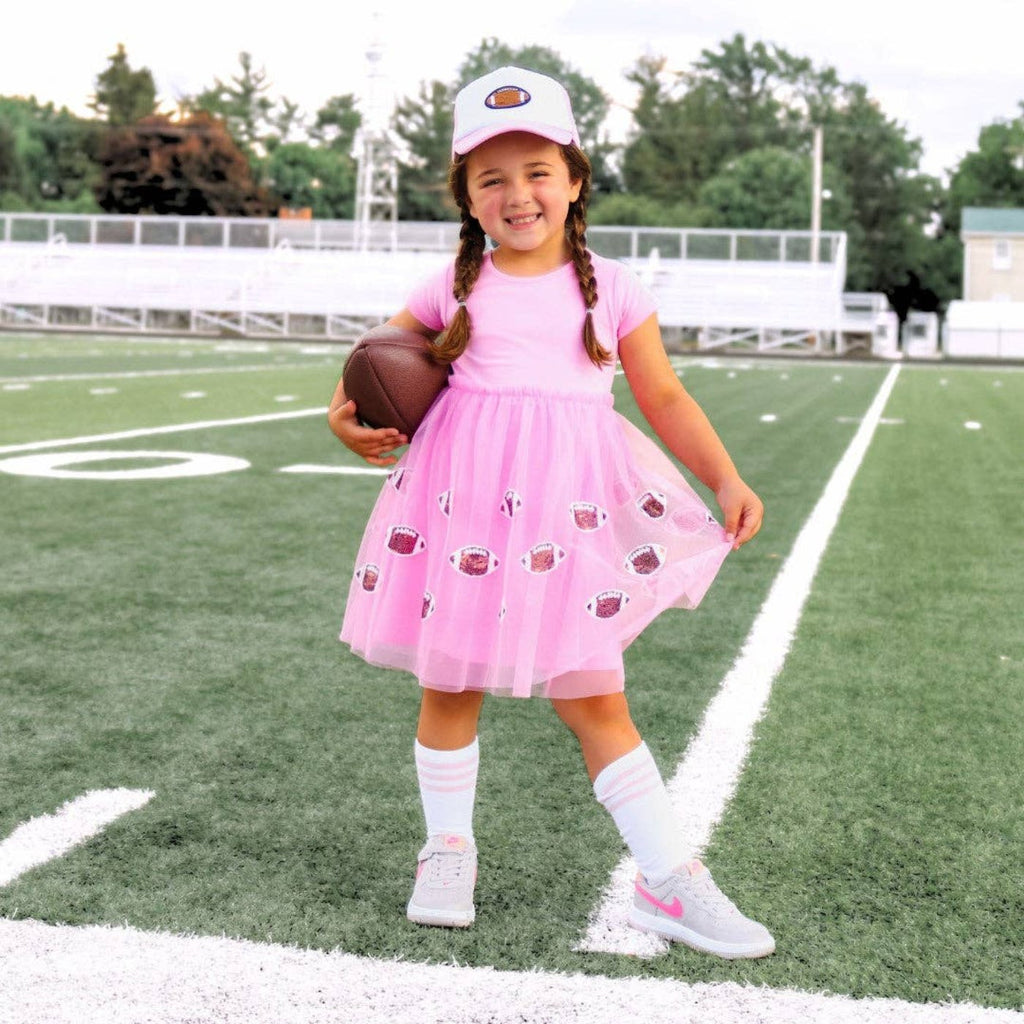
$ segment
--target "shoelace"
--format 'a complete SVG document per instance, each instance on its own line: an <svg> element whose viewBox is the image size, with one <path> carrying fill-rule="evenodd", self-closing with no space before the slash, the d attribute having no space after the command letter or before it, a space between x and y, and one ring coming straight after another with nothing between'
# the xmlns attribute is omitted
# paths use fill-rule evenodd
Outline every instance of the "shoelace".
<svg viewBox="0 0 1024 1024"><path fill-rule="evenodd" d="M469 858L461 852L435 851L427 858L424 870L428 883L447 887L459 883L465 873Z"/></svg>
<svg viewBox="0 0 1024 1024"><path fill-rule="evenodd" d="M705 903L707 909L717 915L728 914L737 914L738 910L735 905L715 884L709 872L705 870L700 877L695 880L691 880L695 894Z"/></svg>

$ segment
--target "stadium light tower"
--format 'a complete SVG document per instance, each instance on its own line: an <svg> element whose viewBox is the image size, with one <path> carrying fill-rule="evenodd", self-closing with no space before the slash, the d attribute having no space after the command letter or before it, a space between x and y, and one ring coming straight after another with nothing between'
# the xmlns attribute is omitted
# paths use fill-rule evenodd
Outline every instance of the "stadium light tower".
<svg viewBox="0 0 1024 1024"><path fill-rule="evenodd" d="M379 13L375 13L372 40L366 52L367 75L363 109L363 121L355 140L357 171L355 222L356 248L363 252L370 248L374 223L390 223L390 243L393 251L397 246L397 179L398 175L396 147L389 126L391 99L389 84L382 66L383 48L381 38Z"/></svg>

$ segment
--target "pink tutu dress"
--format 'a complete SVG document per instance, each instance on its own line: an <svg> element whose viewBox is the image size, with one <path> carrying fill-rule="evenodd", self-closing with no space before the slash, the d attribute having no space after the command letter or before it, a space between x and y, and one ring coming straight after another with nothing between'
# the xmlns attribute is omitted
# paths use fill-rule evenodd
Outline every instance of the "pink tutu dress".
<svg viewBox="0 0 1024 1024"><path fill-rule="evenodd" d="M340 638L369 663L409 671L426 687L445 691L480 690L512 696L582 697L623 690L623 651L652 619L669 606L695 608L731 549L722 527L663 451L611 407L614 366L599 370L588 360L581 339L585 309L571 264L539 277L506 276L487 258L467 304L474 330L466 351L453 365L449 386L438 399L381 490L360 546ZM655 311L653 299L629 268L594 255L599 299L594 313L598 339L609 349ZM457 310L452 294L453 266L417 287L407 307L426 326L440 331Z"/></svg>

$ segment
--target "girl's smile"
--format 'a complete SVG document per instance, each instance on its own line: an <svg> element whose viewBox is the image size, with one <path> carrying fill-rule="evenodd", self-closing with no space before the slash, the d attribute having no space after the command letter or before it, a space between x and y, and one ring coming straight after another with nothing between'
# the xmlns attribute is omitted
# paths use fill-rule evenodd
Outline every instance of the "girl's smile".
<svg viewBox="0 0 1024 1024"><path fill-rule="evenodd" d="M478 146L468 155L467 176L470 214L479 222L484 232L499 246L493 260L498 268L512 273L527 274L544 273L564 264L569 256L564 230L569 207L579 196L582 182L571 179L567 165L557 144L525 132L513 132L498 136Z"/></svg>

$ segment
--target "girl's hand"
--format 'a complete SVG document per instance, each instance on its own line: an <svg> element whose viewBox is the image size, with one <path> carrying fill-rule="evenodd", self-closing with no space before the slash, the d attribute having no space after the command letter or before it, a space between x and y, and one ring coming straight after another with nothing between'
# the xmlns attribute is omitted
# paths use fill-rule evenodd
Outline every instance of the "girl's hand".
<svg viewBox="0 0 1024 1024"><path fill-rule="evenodd" d="M356 418L356 406L353 400L344 400L339 403L332 403L328 413L328 422L332 431L348 448L371 464L382 467L396 463L398 458L390 454L397 448L408 443L408 438L394 428L372 428L361 425Z"/></svg>
<svg viewBox="0 0 1024 1024"><path fill-rule="evenodd" d="M733 550L737 550L756 535L761 526L764 509L763 504L754 491L750 488L738 476L730 479L716 491L716 498L724 516L726 534L733 546Z"/></svg>

